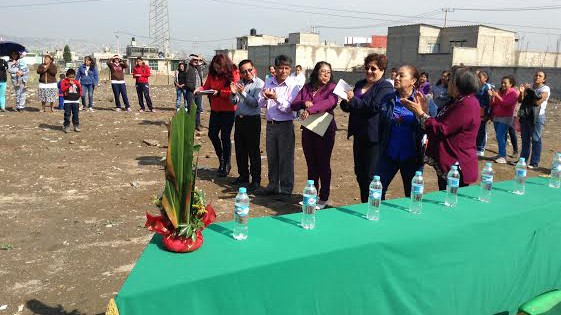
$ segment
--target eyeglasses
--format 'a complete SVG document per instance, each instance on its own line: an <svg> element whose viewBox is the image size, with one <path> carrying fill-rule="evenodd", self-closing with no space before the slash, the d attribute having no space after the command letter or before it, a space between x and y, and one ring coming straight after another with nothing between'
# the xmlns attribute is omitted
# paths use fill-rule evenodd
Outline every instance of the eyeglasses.
<svg viewBox="0 0 561 315"><path fill-rule="evenodd" d="M374 72L379 70L379 68L372 66L368 67L365 67L365 71L369 71Z"/></svg>
<svg viewBox="0 0 561 315"><path fill-rule="evenodd" d="M252 68L248 68L250 69L242 70L240 72L241 74L252 73L254 69Z"/></svg>
<svg viewBox="0 0 561 315"><path fill-rule="evenodd" d="M321 68L320 73L325 74L331 74L331 71L329 70L322 69Z"/></svg>

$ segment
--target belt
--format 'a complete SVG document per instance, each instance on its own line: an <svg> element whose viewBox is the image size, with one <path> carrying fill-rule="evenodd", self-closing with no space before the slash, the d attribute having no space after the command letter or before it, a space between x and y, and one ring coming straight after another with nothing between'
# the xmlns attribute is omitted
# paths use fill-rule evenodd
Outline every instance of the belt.
<svg viewBox="0 0 561 315"><path fill-rule="evenodd" d="M268 119L267 124L281 124L293 122L292 120L281 121L269 120Z"/></svg>
<svg viewBox="0 0 561 315"><path fill-rule="evenodd" d="M260 115L237 115L236 118L239 119L243 119L256 118L260 118Z"/></svg>

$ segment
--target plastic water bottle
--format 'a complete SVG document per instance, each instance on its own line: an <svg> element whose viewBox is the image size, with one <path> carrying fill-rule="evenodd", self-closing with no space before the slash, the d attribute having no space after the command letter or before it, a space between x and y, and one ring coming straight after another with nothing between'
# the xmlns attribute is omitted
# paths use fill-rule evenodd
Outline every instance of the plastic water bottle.
<svg viewBox="0 0 561 315"><path fill-rule="evenodd" d="M525 158L520 158L517 164L516 163L515 176L515 180L514 193L519 195L523 195L525 192L525 182L527 174L527 166L525 160Z"/></svg>
<svg viewBox="0 0 561 315"><path fill-rule="evenodd" d="M317 203L317 191L314 185L314 180L308 180L305 188L303 192L302 215L301 226L305 229L313 229L315 226L315 214Z"/></svg>
<svg viewBox="0 0 561 315"><path fill-rule="evenodd" d="M551 172L551 176L549 182L549 187L556 188L560 188L561 186L561 153L558 152L554 157L552 163Z"/></svg>
<svg viewBox="0 0 561 315"><path fill-rule="evenodd" d="M248 230L249 208L249 199L246 188L240 186L238 193L235 198L234 221L234 226L233 237L238 240L245 240L248 236Z"/></svg>
<svg viewBox="0 0 561 315"><path fill-rule="evenodd" d="M420 214L422 211L422 202L424 190L424 181L422 172L417 171L412 181L411 197L410 212L414 214Z"/></svg>
<svg viewBox="0 0 561 315"><path fill-rule="evenodd" d="M447 175L447 192L445 202L445 206L453 207L457 205L458 201L458 192L460 181L460 175L457 165L453 165Z"/></svg>
<svg viewBox="0 0 561 315"><path fill-rule="evenodd" d="M369 187L368 211L366 216L368 220L378 221L380 217L380 208L381 204L382 192L383 187L379 176L374 176L372 181Z"/></svg>
<svg viewBox="0 0 561 315"><path fill-rule="evenodd" d="M491 192L493 184L494 173L492 167L492 163L488 162L487 162L484 167L481 173L481 184L480 182L481 188L480 193L479 200L485 202L490 202L491 194Z"/></svg>

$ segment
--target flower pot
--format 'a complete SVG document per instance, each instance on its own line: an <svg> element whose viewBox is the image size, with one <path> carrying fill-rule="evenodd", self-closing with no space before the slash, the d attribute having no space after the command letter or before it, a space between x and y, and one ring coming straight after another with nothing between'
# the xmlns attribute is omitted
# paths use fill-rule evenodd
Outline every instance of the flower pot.
<svg viewBox="0 0 561 315"><path fill-rule="evenodd" d="M168 251L175 252L179 253L192 252L200 248L203 244L204 240L201 230L196 230L196 239L194 240L191 238L168 236L162 237L162 244Z"/></svg>

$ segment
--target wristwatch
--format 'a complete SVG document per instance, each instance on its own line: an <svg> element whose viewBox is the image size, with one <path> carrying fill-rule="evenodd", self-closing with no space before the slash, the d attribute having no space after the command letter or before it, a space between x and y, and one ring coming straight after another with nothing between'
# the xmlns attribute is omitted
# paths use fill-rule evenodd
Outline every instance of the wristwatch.
<svg viewBox="0 0 561 315"><path fill-rule="evenodd" d="M424 127L425 123L428 118L430 118L430 116L428 114L424 113L420 116L420 118L422 127Z"/></svg>

